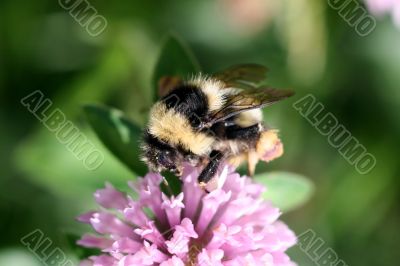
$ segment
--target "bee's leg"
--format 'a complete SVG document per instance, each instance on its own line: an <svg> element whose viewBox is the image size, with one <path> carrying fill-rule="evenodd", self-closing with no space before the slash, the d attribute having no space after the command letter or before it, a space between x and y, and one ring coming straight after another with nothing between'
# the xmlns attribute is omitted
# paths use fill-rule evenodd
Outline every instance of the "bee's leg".
<svg viewBox="0 0 400 266"><path fill-rule="evenodd" d="M248 153L248 175L250 176L254 176L255 170L255 168L259 160L259 157L257 153L254 149L251 149Z"/></svg>
<svg viewBox="0 0 400 266"><path fill-rule="evenodd" d="M209 181L214 177L223 158L223 153L215 150L211 152L210 156L210 160L198 177L198 181L200 185L200 187L204 188Z"/></svg>
<svg viewBox="0 0 400 266"><path fill-rule="evenodd" d="M261 132L263 128L262 124L259 123L245 128L235 125L230 127L227 133L227 138L242 141L240 142L245 142L248 147L248 151L245 153L247 156L248 175L253 176L255 172L255 168L259 160L258 154L255 149L258 141L260 137Z"/></svg>

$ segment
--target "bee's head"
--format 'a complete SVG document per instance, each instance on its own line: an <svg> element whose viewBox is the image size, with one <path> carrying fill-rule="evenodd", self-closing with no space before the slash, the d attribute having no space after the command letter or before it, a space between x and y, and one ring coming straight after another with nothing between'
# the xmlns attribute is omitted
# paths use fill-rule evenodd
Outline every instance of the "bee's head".
<svg viewBox="0 0 400 266"><path fill-rule="evenodd" d="M147 132L144 137L142 148L143 153L142 155L142 159L148 166L151 171L160 172L164 170L167 170L175 174L179 175L181 174L180 163L180 157L181 157L177 151L167 143L161 140Z"/></svg>

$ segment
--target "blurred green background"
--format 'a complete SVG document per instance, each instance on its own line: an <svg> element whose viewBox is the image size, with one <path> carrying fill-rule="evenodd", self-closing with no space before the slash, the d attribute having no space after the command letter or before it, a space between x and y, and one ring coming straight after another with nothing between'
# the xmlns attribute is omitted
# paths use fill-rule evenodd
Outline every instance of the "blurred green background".
<svg viewBox="0 0 400 266"><path fill-rule="evenodd" d="M89 1L108 22L105 32L96 37L91 36L57 1L41 0L30 1L2 0L0 4L0 159L1 163L0 196L0 265L41 265L40 261L20 244L21 237L38 228L74 259L73 245L66 235L82 232L82 227L73 220L76 215L94 207L93 192L107 180L127 191L126 181L136 177L105 148L94 134L86 120L81 107L87 103L103 103L125 111L130 118L143 126L146 120L146 111L152 101L150 92L152 73L164 36L171 31L188 43L205 73L212 73L233 64L251 62L267 65L270 69L268 83L276 87L293 88L297 94L292 98L265 110L266 123L280 129L285 148L285 156L260 169L292 171L307 176L315 183L315 192L311 200L301 207L287 213L282 217L297 234L312 228L348 265L397 265L400 260L400 189L399 182L400 112L400 30L395 27L389 18L377 18L377 28L366 37L361 37L324 1L317 0L181 1ZM40 90L59 108L76 124L105 155L103 166L94 171L88 171L19 101L34 90ZM362 176L292 106L294 102L311 92L377 159L376 167L368 174ZM300 266L314 264L297 246L288 253Z"/></svg>

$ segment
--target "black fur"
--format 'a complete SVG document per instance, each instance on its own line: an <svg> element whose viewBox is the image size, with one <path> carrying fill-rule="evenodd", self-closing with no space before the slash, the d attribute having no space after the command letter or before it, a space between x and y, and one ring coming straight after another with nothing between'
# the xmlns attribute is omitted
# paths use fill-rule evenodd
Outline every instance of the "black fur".
<svg viewBox="0 0 400 266"><path fill-rule="evenodd" d="M228 139L237 139L249 141L254 140L258 140L260 136L260 129L259 124L255 124L255 125L244 128L241 127L237 125L233 125L227 128L226 133L227 140Z"/></svg>
<svg viewBox="0 0 400 266"><path fill-rule="evenodd" d="M228 121L223 121L225 122L221 122L214 124L211 128L211 133L216 137L223 140L233 140L256 141L260 136L260 128L259 124L257 124L244 128L237 125Z"/></svg>
<svg viewBox="0 0 400 266"><path fill-rule="evenodd" d="M195 86L186 84L178 87L171 92L161 100L166 104L167 108L174 108L174 110L182 114L188 118L193 128L198 128L200 125L200 123L207 114L209 109L208 104L207 97L201 89Z"/></svg>
<svg viewBox="0 0 400 266"><path fill-rule="evenodd" d="M173 147L172 147L165 142L162 141L157 138L148 132L145 132L144 136L144 140L148 145L156 148L159 150L173 150Z"/></svg>

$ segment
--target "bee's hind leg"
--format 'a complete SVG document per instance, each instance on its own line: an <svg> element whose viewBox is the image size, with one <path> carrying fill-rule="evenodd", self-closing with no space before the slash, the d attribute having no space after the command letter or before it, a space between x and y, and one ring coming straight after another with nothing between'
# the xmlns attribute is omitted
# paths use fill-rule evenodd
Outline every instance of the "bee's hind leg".
<svg viewBox="0 0 400 266"><path fill-rule="evenodd" d="M204 188L207 184L215 175L222 160L224 156L222 152L215 150L211 152L210 156L210 160L200 174L198 178L198 180L200 187Z"/></svg>
<svg viewBox="0 0 400 266"><path fill-rule="evenodd" d="M252 149L248 152L247 156L248 161L247 159L248 165L247 163L248 169L248 175L252 177L253 176L254 176L256 166L259 160L259 157L257 153L254 149Z"/></svg>
<svg viewBox="0 0 400 266"><path fill-rule="evenodd" d="M235 125L230 127L227 133L227 138L230 139L238 140L243 142L244 141L248 147L248 151L246 155L247 157L248 175L253 176L255 172L255 168L259 160L259 157L255 148L256 144L260 137L261 132L263 129L262 123L258 123L248 127L242 127Z"/></svg>

